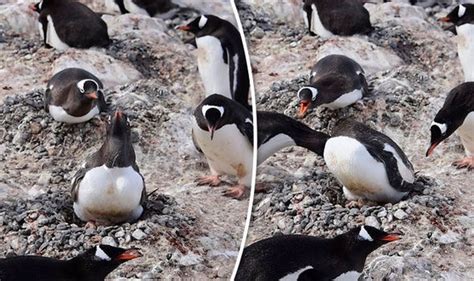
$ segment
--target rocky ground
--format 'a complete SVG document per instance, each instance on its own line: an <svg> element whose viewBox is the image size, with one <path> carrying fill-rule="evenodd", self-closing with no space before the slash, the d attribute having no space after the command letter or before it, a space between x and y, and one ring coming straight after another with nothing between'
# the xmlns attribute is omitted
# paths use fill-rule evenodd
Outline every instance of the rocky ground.
<svg viewBox="0 0 474 281"><path fill-rule="evenodd" d="M214 11L228 18L232 17L232 11L225 1L192 5L193 9L165 21L136 15L108 15L104 17L108 25L113 44L106 49L57 51L43 47L37 31L35 17L26 9L27 1L10 2L0 5L0 123L0 256L28 254L60 258L69 258L98 243L140 248L144 256L123 265L111 274L111 278L171 279L175 278L210 279L229 279L237 256L245 224L248 200L239 201L221 196L226 187L195 186L194 179L209 172L203 156L196 152L190 137L190 128L193 108L203 97L203 89L198 73L193 48L183 43L185 35L174 30L175 26L189 21L200 13L200 8L207 13ZM42 97L46 83L53 73L70 66L81 66L97 75L106 85L105 95L112 112L118 105L129 115L138 164L145 179L147 190L151 194L143 217L136 223L85 229L84 224L73 215L70 193L70 180L84 159L99 148L102 143L107 123L105 114L86 123L73 126L57 123L42 109ZM102 11L101 1L87 1L97 11Z"/></svg>
<svg viewBox="0 0 474 281"><path fill-rule="evenodd" d="M257 109L275 111L296 117L297 108L296 91L308 81L310 68L319 58L332 53L346 54L359 62L366 71L372 94L351 107L340 110L315 109L302 121L315 129L330 132L337 119L350 116L387 134L402 147L415 167L420 188L398 204L369 205L358 208L348 208L342 192L342 187L326 168L323 159L301 148L286 148L259 166L257 180L266 186L267 192L256 194L247 244L280 233L299 233L329 237L342 233L357 225L364 224L404 233L403 240L383 247L370 255L366 265L364 278L368 280L472 280L474 276L473 244L474 240L474 174L465 170L456 170L450 163L464 156L459 137L453 136L443 143L429 159L424 156L429 143L429 126L437 111L442 105L449 90L462 82L463 76L457 56L455 37L440 26L436 19L447 14L453 7L420 8L401 3L367 4L375 30L370 36L357 36L350 38L333 38L326 40L309 36L301 22L294 19L296 1L281 1L269 7L266 0L238 1L238 8L248 39L256 88Z"/></svg>

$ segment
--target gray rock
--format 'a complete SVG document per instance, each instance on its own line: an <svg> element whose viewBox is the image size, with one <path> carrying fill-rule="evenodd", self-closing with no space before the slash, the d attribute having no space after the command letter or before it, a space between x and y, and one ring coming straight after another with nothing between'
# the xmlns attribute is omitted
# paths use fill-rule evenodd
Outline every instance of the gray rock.
<svg viewBox="0 0 474 281"><path fill-rule="evenodd" d="M399 220L401 220L405 219L408 215L406 212L400 209L399 209L392 215Z"/></svg>
<svg viewBox="0 0 474 281"><path fill-rule="evenodd" d="M134 232L133 230L132 237L136 240L142 240L146 238L147 234L142 231L143 230L137 229Z"/></svg>

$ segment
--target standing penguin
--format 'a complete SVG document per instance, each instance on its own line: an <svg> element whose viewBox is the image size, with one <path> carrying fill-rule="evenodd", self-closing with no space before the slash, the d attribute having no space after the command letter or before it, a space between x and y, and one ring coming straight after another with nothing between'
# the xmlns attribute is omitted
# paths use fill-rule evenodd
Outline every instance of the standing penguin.
<svg viewBox="0 0 474 281"><path fill-rule="evenodd" d="M60 50L64 50L70 47L79 48L104 47L110 44L110 40L108 35L106 23L100 17L100 16L81 3L71 0L43 0L29 8L39 13L40 33L44 41L45 46L54 48Z"/></svg>
<svg viewBox="0 0 474 281"><path fill-rule="evenodd" d="M194 112L193 137L197 145L207 158L212 175L198 179L198 184L209 184L215 186L220 184L219 176L225 174L237 176L239 179L237 185L225 192L225 195L238 199L242 197L251 184L252 177L253 155L253 126L251 113L244 107L238 103L221 95L215 94L204 99Z"/></svg>
<svg viewBox="0 0 474 281"><path fill-rule="evenodd" d="M308 109L312 106L320 106L327 107L331 109L335 109L345 107L354 103L368 94L368 85L362 67L355 61L343 55L329 55L319 60L314 66L311 71L310 78L310 84L302 88L298 91L298 96L300 104L300 108L299 117L304 117Z"/></svg>
<svg viewBox="0 0 474 281"><path fill-rule="evenodd" d="M138 250L134 249L126 249L104 245L98 245L69 260L58 260L51 258L36 256L19 256L0 259L0 280L5 281L29 281L33 280L40 281L95 281L104 280L108 274L114 270L123 263L142 256Z"/></svg>
<svg viewBox="0 0 474 281"><path fill-rule="evenodd" d="M311 35L317 35L323 38L328 38L334 35L350 36L356 34L366 34L371 32L373 28L370 22L370 17L369 13L364 7L361 1L351 0L341 0L337 1L329 0L304 0L303 10L305 15L305 22Z"/></svg>
<svg viewBox="0 0 474 281"><path fill-rule="evenodd" d="M82 221L93 222L108 225L136 221L143 213L143 204L146 199L146 191L144 179L140 172L135 159L135 153L132 145L130 125L125 114L120 111L116 111L108 128L105 142L99 150L88 158L86 162L76 174L72 181L72 196L74 200L74 212Z"/></svg>
<svg viewBox="0 0 474 281"><path fill-rule="evenodd" d="M441 21L446 22L453 23L456 31L458 44L458 53L462 68L463 68L464 76L466 82L470 81L474 81L474 66L472 62L474 59L474 4L461 4L454 8L447 16L440 19Z"/></svg>
<svg viewBox="0 0 474 281"><path fill-rule="evenodd" d="M107 106L104 98L102 82L94 75L82 69L76 68L68 68L59 72L52 77L48 83L45 93L44 106L45 111L50 113L53 118L58 122L73 123L79 123L88 121L96 115L107 110Z"/></svg>
<svg viewBox="0 0 474 281"><path fill-rule="evenodd" d="M432 124L431 125L431 144L425 156L430 156L438 144L446 139L456 131L460 137L466 153L467 157L463 159L454 162L453 165L459 168L467 168L470 170L474 169L474 82L466 82L456 87L450 91L443 106L436 115Z"/></svg>
<svg viewBox="0 0 474 281"><path fill-rule="evenodd" d="M256 242L245 248L235 279L237 281L257 280L264 281L282 280L286 281L295 280L301 281L308 280L357 280L362 273L367 256L382 245L400 239L400 235L395 233L388 233L369 226L361 226L330 239L303 235L279 235Z"/></svg>
<svg viewBox="0 0 474 281"><path fill-rule="evenodd" d="M202 15L191 22L187 25L176 27L181 30L191 32L196 36L195 43L198 49L198 68L206 90L207 96L217 93L234 100L248 108L250 108L248 100L250 87L249 75L246 58L241 36L239 32L231 23L227 21L212 15Z"/></svg>
<svg viewBox="0 0 474 281"><path fill-rule="evenodd" d="M108 10L118 11L123 14L129 13L136 14L147 15L152 17L157 16L164 18L171 16L176 12L179 6L175 4L170 0L106 0L105 5Z"/></svg>

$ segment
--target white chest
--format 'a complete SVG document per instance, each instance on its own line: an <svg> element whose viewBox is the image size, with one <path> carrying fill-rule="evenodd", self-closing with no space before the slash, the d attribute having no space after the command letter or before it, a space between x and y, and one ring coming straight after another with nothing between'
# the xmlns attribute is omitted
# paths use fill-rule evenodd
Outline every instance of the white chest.
<svg viewBox="0 0 474 281"><path fill-rule="evenodd" d="M311 31L315 33L321 37L325 39L326 38L332 37L334 34L325 28L322 23L319 16L318 11L315 4L314 4L310 7L312 7L311 26Z"/></svg>
<svg viewBox="0 0 474 281"><path fill-rule="evenodd" d="M236 125L232 124L226 125L215 131L213 139L210 138L210 133L201 129L194 119L193 130L195 139L201 149L205 155L207 159L211 169L220 174L234 175L246 181L246 185L250 186L251 180L253 157L253 147L246 136L243 135L238 129Z"/></svg>
<svg viewBox="0 0 474 281"><path fill-rule="evenodd" d="M69 46L60 39L56 31L52 18L49 14L47 17L48 24L46 37L46 41L49 45L58 50L65 50L69 48Z"/></svg>
<svg viewBox="0 0 474 281"><path fill-rule="evenodd" d="M125 0L123 1L125 9L131 13L134 14L149 15L147 11L144 9L135 4L132 0Z"/></svg>
<svg viewBox="0 0 474 281"><path fill-rule="evenodd" d="M460 137L466 152L467 156L472 157L470 156L474 156L474 112L470 112L466 117L462 125L458 128L457 133Z"/></svg>
<svg viewBox="0 0 474 281"><path fill-rule="evenodd" d="M464 24L456 27L457 34L458 48L458 53L461 64L464 74L466 82L470 81L474 81L474 64L472 63L474 60L474 24Z"/></svg>
<svg viewBox="0 0 474 281"><path fill-rule="evenodd" d="M331 109L336 109L345 107L350 105L361 99L363 95L361 89L357 89L347 93L346 93L342 95L337 99L330 103L322 105L322 106L327 107Z"/></svg>
<svg viewBox="0 0 474 281"><path fill-rule="evenodd" d="M219 94L227 97L232 98L230 82L230 74L229 65L224 62L224 51L220 41L218 38L211 36L204 36L202 37L196 38L196 43L198 48L197 53L198 65L199 71L205 87L207 95L215 94Z"/></svg>
<svg viewBox="0 0 474 281"><path fill-rule="evenodd" d="M72 124L85 122L91 119L100 113L99 108L96 106L91 109L86 115L78 117L73 116L67 113L63 108L59 106L49 105L49 112L53 118L54 119L59 122L63 122Z"/></svg>
<svg viewBox="0 0 474 281"><path fill-rule="evenodd" d="M294 272L290 273L283 277L278 280L280 281L297 281L300 275L305 271L314 268L311 266L307 266L305 267L300 269Z"/></svg>
<svg viewBox="0 0 474 281"><path fill-rule="evenodd" d="M268 158L281 149L285 148L286 147L296 145L293 139L290 137L284 134L278 134L263 144L258 148L258 160L257 165L261 164L262 163Z"/></svg>

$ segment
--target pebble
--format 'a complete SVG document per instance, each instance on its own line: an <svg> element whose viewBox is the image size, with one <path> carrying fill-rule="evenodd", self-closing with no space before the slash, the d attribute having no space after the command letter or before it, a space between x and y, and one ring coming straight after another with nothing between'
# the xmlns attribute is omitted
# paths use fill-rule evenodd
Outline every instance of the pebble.
<svg viewBox="0 0 474 281"><path fill-rule="evenodd" d="M115 247L118 246L117 243L114 238L110 236L105 236L107 237L103 237L101 243L102 244L113 246Z"/></svg>
<svg viewBox="0 0 474 281"><path fill-rule="evenodd" d="M380 224L376 217L372 216L370 216L365 218L365 224L369 226L371 226L376 228L380 228Z"/></svg>
<svg viewBox="0 0 474 281"><path fill-rule="evenodd" d="M405 219L408 215L406 212L400 209L396 210L394 214L392 215L399 220L401 220Z"/></svg>
<svg viewBox="0 0 474 281"><path fill-rule="evenodd" d="M143 230L137 229L134 232L133 230L132 237L136 240L142 240L146 238L147 234L142 231Z"/></svg>

